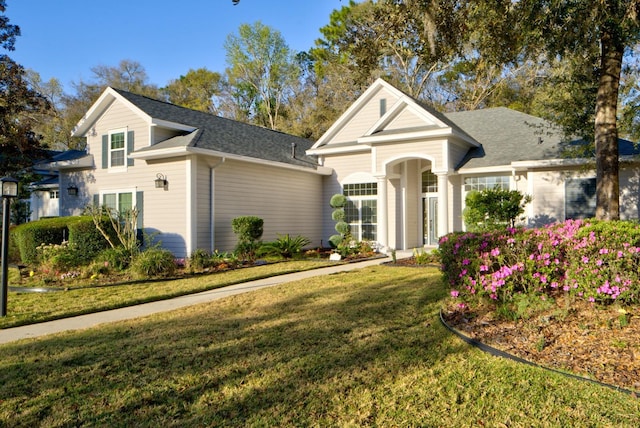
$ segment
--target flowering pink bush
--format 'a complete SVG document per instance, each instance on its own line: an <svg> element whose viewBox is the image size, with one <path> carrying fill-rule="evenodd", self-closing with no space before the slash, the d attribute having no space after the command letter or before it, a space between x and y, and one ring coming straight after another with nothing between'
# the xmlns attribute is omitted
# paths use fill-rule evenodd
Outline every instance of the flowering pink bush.
<svg viewBox="0 0 640 428"><path fill-rule="evenodd" d="M440 245L444 276L455 292L451 294L463 299L473 296L487 297L502 302L511 302L516 294L527 293L552 296L562 292L591 301L635 303L640 302L640 224L632 222L616 222L570 220L538 229L511 229L480 234L466 233L453 233L441 238Z"/></svg>

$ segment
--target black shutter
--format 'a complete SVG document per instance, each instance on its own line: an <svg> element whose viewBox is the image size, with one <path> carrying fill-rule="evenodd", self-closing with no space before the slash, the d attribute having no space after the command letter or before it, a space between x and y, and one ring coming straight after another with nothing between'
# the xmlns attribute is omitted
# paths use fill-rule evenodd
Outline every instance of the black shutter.
<svg viewBox="0 0 640 428"><path fill-rule="evenodd" d="M109 164L108 162L109 152L109 146L108 135L103 135L102 138L102 169L107 169Z"/></svg>
<svg viewBox="0 0 640 428"><path fill-rule="evenodd" d="M138 214L137 217L136 232L138 241L142 244L144 244L143 237L144 239L143 232L143 223L144 225L143 219L144 215L143 198L143 191L137 191L135 195L136 201L136 209Z"/></svg>
<svg viewBox="0 0 640 428"><path fill-rule="evenodd" d="M127 136L127 155L130 155L134 150L134 131L128 131ZM127 157L127 166L133 166L134 164L134 159Z"/></svg>

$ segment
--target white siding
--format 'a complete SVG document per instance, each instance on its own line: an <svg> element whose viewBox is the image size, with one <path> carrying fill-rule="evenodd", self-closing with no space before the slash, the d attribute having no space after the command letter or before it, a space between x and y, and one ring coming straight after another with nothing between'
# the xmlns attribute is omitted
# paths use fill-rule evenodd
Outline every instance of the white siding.
<svg viewBox="0 0 640 428"><path fill-rule="evenodd" d="M640 170L636 167L625 165L621 165L620 174L620 218L626 220L640 218Z"/></svg>
<svg viewBox="0 0 640 428"><path fill-rule="evenodd" d="M552 223L558 221L563 221L565 217L564 196L564 177L562 172L552 171L538 171L529 173L531 183L529 188L532 189L532 213L533 217L528 219L529 226L539 226Z"/></svg>
<svg viewBox="0 0 640 428"><path fill-rule="evenodd" d="M350 142L354 141L363 136L380 118L380 99L386 99L387 111L398 99L388 91L382 89L372 97L368 102L332 139L328 144Z"/></svg>
<svg viewBox="0 0 640 428"><path fill-rule="evenodd" d="M332 235L336 233L334 229L335 224L331 218L332 209L329 205L329 200L331 196L337 193L342 193L343 190L341 184L348 176L361 172L372 174L371 168L372 162L370 153L362 153L358 154L351 154L340 156L329 156L325 158L324 166L334 169L333 175L324 179L324 199L321 204L323 219L323 243L327 243L328 238Z"/></svg>
<svg viewBox="0 0 640 428"><path fill-rule="evenodd" d="M413 157L416 155L420 155L424 156L428 159L432 160L432 170L436 171L441 170L443 166L442 141L418 141L407 143L392 143L385 145L376 145L376 171L384 172L383 165L393 159L400 159L404 156Z"/></svg>
<svg viewBox="0 0 640 428"><path fill-rule="evenodd" d="M412 110L408 108L404 108L385 128L385 130L401 130L427 126L432 125L436 124L432 122L425 122L425 119L416 115Z"/></svg>
<svg viewBox="0 0 640 428"><path fill-rule="evenodd" d="M215 169L215 247L219 250L233 250L237 241L231 227L232 219L241 216L258 216L264 220L264 230L263 241L276 240L277 234L304 235L313 241L312 246L319 246L322 234L321 228L322 220L322 177L315 174L263 165L243 163L230 159Z"/></svg>
<svg viewBox="0 0 640 428"><path fill-rule="evenodd" d="M157 126L153 128L153 144L166 140L179 135L184 134L184 131L179 131L158 127Z"/></svg>

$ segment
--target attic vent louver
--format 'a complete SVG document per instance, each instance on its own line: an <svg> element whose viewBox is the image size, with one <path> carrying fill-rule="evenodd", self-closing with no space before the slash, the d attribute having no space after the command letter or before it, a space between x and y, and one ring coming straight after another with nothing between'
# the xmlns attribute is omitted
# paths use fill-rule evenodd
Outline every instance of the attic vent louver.
<svg viewBox="0 0 640 428"><path fill-rule="evenodd" d="M383 98L379 100L380 108L380 117L382 117L386 112L386 100L387 99Z"/></svg>

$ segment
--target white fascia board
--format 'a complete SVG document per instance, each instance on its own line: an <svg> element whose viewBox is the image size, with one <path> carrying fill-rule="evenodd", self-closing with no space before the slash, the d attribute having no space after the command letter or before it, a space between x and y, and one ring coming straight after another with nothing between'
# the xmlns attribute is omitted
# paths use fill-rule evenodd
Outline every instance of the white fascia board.
<svg viewBox="0 0 640 428"><path fill-rule="evenodd" d="M330 145L321 147L316 149L312 148L304 152L308 155L316 155L321 156L325 155L342 154L361 152L367 152L371 150L371 147L367 145L357 145L352 145L333 147Z"/></svg>
<svg viewBox="0 0 640 428"><path fill-rule="evenodd" d="M403 95L402 93L379 77L368 89L363 92L363 93L333 124L318 140L313 146L311 150L317 149L323 146L354 116L379 90L386 89L394 94L400 99Z"/></svg>
<svg viewBox="0 0 640 428"><path fill-rule="evenodd" d="M506 172L511 173L515 168L511 165L499 165L501 166L482 167L465 169L465 168L458 169L456 172L459 175L482 174L493 173L502 173Z"/></svg>
<svg viewBox="0 0 640 428"><path fill-rule="evenodd" d="M191 132L192 132L199 128L183 124L164 120L152 118L151 121L151 126L159 126L159 127L172 129Z"/></svg>
<svg viewBox="0 0 640 428"><path fill-rule="evenodd" d="M374 135L362 137L357 140L358 144L372 145L379 143L385 143L401 141L406 141L420 139L428 139L440 137L447 137L452 136L452 128L445 128L423 131L419 131L394 134Z"/></svg>
<svg viewBox="0 0 640 428"><path fill-rule="evenodd" d="M136 106L123 97L110 87L107 87L98 100L94 103L72 131L72 136L79 137L84 137L93 124L113 101L117 100L123 103L137 115L150 125L152 119L149 115L145 113Z"/></svg>
<svg viewBox="0 0 640 428"><path fill-rule="evenodd" d="M85 169L94 167L94 162L93 155L87 155L80 158L71 160L63 161L59 161L36 165L38 169L41 169L47 171L57 171L69 169Z"/></svg>
<svg viewBox="0 0 640 428"><path fill-rule="evenodd" d="M595 161L582 158L574 158L570 159L551 159L543 160L521 161L516 161L511 163L511 166L515 168L525 169L532 168L545 168L556 167L579 166L585 165Z"/></svg>
<svg viewBox="0 0 640 428"><path fill-rule="evenodd" d="M176 148L154 150L130 154L129 157L135 159L150 160L154 160L194 154L241 161L251 163L271 166L322 175L332 175L333 169L318 165L315 169L278 162L260 159L239 155L235 155L223 152L205 149L189 147L178 147Z"/></svg>

